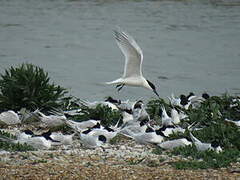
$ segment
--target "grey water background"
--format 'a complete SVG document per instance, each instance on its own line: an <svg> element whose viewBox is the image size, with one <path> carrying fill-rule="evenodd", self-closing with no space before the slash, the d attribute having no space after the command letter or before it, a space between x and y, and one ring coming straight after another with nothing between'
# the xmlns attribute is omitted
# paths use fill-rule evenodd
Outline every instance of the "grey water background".
<svg viewBox="0 0 240 180"><path fill-rule="evenodd" d="M148 99L156 96L150 91L142 88L132 87L125 87L119 92L112 86L103 83L114 80L122 75L124 66L124 58L114 39L112 30L118 25L136 39L144 54L143 69L144 76L155 84L161 97L165 98L173 93L178 95L192 91L198 94L205 92L215 95L219 95L225 92L236 94L240 94L240 10L239 1L206 1L200 0L190 1L186 0L182 1L112 0L77 0L73 1L65 0L0 0L0 72L3 72L5 68L25 62L29 62L44 68L54 82L67 88L73 96L91 100L100 100L107 96L112 96L119 99L137 99L141 97Z"/></svg>

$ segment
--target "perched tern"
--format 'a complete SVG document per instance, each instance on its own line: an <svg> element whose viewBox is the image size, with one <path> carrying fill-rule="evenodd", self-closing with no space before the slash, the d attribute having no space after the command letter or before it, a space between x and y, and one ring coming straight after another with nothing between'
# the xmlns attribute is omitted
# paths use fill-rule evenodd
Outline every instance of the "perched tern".
<svg viewBox="0 0 240 180"><path fill-rule="evenodd" d="M181 101L181 99L180 98L176 98L172 92L171 97L168 97L169 100L171 105L176 106L180 106L181 108L181 103L180 105Z"/></svg>
<svg viewBox="0 0 240 180"><path fill-rule="evenodd" d="M124 85L135 86L143 87L153 91L158 97L160 97L159 96L153 83L143 77L142 72L142 67L143 55L142 51L135 41L131 36L124 32L114 30L114 33L116 41L118 45L125 57L125 63L124 72L122 77L116 80L109 82L106 83L109 84L115 84L118 89L119 92Z"/></svg>
<svg viewBox="0 0 240 180"><path fill-rule="evenodd" d="M157 130L155 130L159 132L160 130L161 132L164 136L165 137L169 137L170 134L177 133L184 133L185 131L186 130L182 128L179 126L170 125L166 126L163 126Z"/></svg>
<svg viewBox="0 0 240 180"><path fill-rule="evenodd" d="M131 138L136 134L142 133L146 130L148 126L145 123L133 120L132 121L128 121L125 125L124 123L123 125L119 132L124 135L128 137L132 137Z"/></svg>
<svg viewBox="0 0 240 180"><path fill-rule="evenodd" d="M66 124L70 126L72 128L77 131L85 130L86 129L91 128L98 124L100 121L94 120L88 120L80 122L76 122L71 120L67 120L69 121L66 121Z"/></svg>
<svg viewBox="0 0 240 180"><path fill-rule="evenodd" d="M60 132L54 132L52 133L51 133L50 137L54 140L60 142L61 144L68 145L72 144L73 140L73 137L75 134L76 133L70 134L65 135Z"/></svg>
<svg viewBox="0 0 240 180"><path fill-rule="evenodd" d="M164 126L166 126L173 125L172 120L172 118L168 116L168 115L164 106L162 106L161 109L160 114L161 112L162 124Z"/></svg>
<svg viewBox="0 0 240 180"><path fill-rule="evenodd" d="M20 124L21 122L20 118L19 118L18 114L11 110L3 112L0 114L0 126L1 124L4 125L11 125Z"/></svg>
<svg viewBox="0 0 240 180"><path fill-rule="evenodd" d="M178 111L176 109L172 108L171 111L171 116L173 124L179 124L180 122L180 117Z"/></svg>
<svg viewBox="0 0 240 180"><path fill-rule="evenodd" d="M47 140L46 138L42 136L38 136L32 137L31 135L27 134L24 132L23 132L18 135L17 140L5 137L1 137L0 140L15 144L23 144L27 143L26 144L31 146L35 149L47 149L51 148L51 144L52 144L51 140Z"/></svg>
<svg viewBox="0 0 240 180"><path fill-rule="evenodd" d="M108 142L117 135L118 131L114 131L114 130L108 127L106 128L94 128L96 129L91 128L81 133L89 134L88 135L90 136L97 137L101 135L102 135L106 138L106 142Z"/></svg>
<svg viewBox="0 0 240 180"><path fill-rule="evenodd" d="M230 120L225 118L224 120L230 122L234 124L239 128L240 128L240 121L236 121Z"/></svg>
<svg viewBox="0 0 240 180"><path fill-rule="evenodd" d="M150 120L150 116L149 115L144 107L144 104L141 102L137 102L134 106L132 112L133 110L133 119L140 121L148 121Z"/></svg>
<svg viewBox="0 0 240 180"><path fill-rule="evenodd" d="M217 153L222 152L222 148L220 147L216 141L214 141L211 143L203 143L195 137L193 136L191 132L190 133L190 137L193 143L199 152L200 151L213 150L217 152Z"/></svg>
<svg viewBox="0 0 240 180"><path fill-rule="evenodd" d="M138 134L133 134L133 136L132 136L135 141L141 144L157 144L161 143L164 139L164 137L156 133L151 127L147 127L145 131L146 132L136 133Z"/></svg>
<svg viewBox="0 0 240 180"><path fill-rule="evenodd" d="M192 142L189 141L185 138L180 138L182 139L177 139L165 141L157 145L160 147L164 149L168 149L173 150L173 148L178 147L183 147L185 146L192 145Z"/></svg>
<svg viewBox="0 0 240 180"><path fill-rule="evenodd" d="M95 135L95 136L88 133L92 131L91 130L90 128L88 131L81 132L79 135L81 141L85 147L90 148L95 148L101 146L105 143L106 143L107 139L104 135Z"/></svg>
<svg viewBox="0 0 240 180"><path fill-rule="evenodd" d="M31 114L33 115L37 118L40 119L40 120L45 126L50 127L54 127L65 124L67 119L66 116L62 115L51 115L47 116L38 110L35 111Z"/></svg>
<svg viewBox="0 0 240 180"><path fill-rule="evenodd" d="M98 105L105 106L107 106L113 110L118 110L117 106L113 103L106 101L98 101L90 102L87 100L80 100L80 104L83 106L85 106L91 109L95 109Z"/></svg>

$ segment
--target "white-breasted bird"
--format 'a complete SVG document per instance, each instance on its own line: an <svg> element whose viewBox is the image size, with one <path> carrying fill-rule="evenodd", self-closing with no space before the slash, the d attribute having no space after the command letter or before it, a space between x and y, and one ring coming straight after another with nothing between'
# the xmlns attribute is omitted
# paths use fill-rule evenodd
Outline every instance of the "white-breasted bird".
<svg viewBox="0 0 240 180"><path fill-rule="evenodd" d="M150 116L149 115L144 107L144 104L140 101L136 103L135 104L132 111L133 113L133 119L139 121L144 121L142 120L148 121L150 120Z"/></svg>
<svg viewBox="0 0 240 180"><path fill-rule="evenodd" d="M157 144L161 143L164 139L164 137L159 134L156 132L155 132L153 128L149 127L148 126L144 132L142 132L135 134L132 135L133 139L138 143L143 144Z"/></svg>
<svg viewBox="0 0 240 180"><path fill-rule="evenodd" d="M0 126L1 124L4 125L9 125L20 124L21 122L20 118L19 118L18 114L11 110L3 112L0 114Z"/></svg>
<svg viewBox="0 0 240 180"><path fill-rule="evenodd" d="M238 127L240 128L240 121L236 121L230 120L226 118L223 120L230 122L234 124Z"/></svg>
<svg viewBox="0 0 240 180"><path fill-rule="evenodd" d="M172 118L168 116L168 115L164 106L162 106L161 109L160 114L161 112L160 116L161 114L162 124L164 126L168 126L173 125L172 120Z"/></svg>
<svg viewBox="0 0 240 180"><path fill-rule="evenodd" d="M65 145L69 145L72 144L73 140L73 135L74 137L75 133L71 134L67 134L65 135L60 132L54 132L52 133L51 133L50 137L54 140L59 142L60 143Z"/></svg>
<svg viewBox="0 0 240 180"><path fill-rule="evenodd" d="M203 143L195 137L193 136L191 132L190 133L190 137L193 143L199 152L200 151L213 150L217 152L217 153L222 152L222 148L218 145L219 144L215 142L217 141L213 141L212 143Z"/></svg>
<svg viewBox="0 0 240 180"><path fill-rule="evenodd" d="M15 144L23 144L27 143L26 144L31 146L36 149L47 149L51 148L52 141L51 140L47 140L45 137L41 136L34 136L24 133L26 132L22 132L17 136L17 140L6 137L1 137L0 140Z"/></svg>
<svg viewBox="0 0 240 180"><path fill-rule="evenodd" d="M192 145L192 142L189 141L185 138L179 138L181 139L177 139L165 141L157 145L160 147L164 149L169 149L171 150L176 147L183 147L185 146Z"/></svg>
<svg viewBox="0 0 240 180"><path fill-rule="evenodd" d="M94 148L102 146L105 142L106 143L107 138L103 135L94 135L96 136L88 134L91 130L90 128L88 131L80 132L79 135L81 141L85 147L90 148Z"/></svg>
<svg viewBox="0 0 240 180"><path fill-rule="evenodd" d="M102 135L106 138L106 142L108 142L117 135L118 131L118 130L115 131L111 128L107 127L107 128L102 127L100 128L91 128L81 133L88 132L86 133L90 136L94 136L96 137Z"/></svg>
<svg viewBox="0 0 240 180"><path fill-rule="evenodd" d="M100 123L100 121L94 120L88 120L80 122L76 122L71 120L67 120L66 123L68 125L72 128L77 131L85 130L89 128L91 128L99 123Z"/></svg>
<svg viewBox="0 0 240 180"><path fill-rule="evenodd" d="M31 113L34 116L40 120L40 122L42 122L45 126L50 127L54 127L65 124L67 119L65 115L48 115L48 116L44 114L38 110L35 110L35 111Z"/></svg>
<svg viewBox="0 0 240 180"><path fill-rule="evenodd" d="M95 109L98 105L103 106L107 106L113 110L118 110L118 107L113 103L106 101L95 101L91 102L87 100L79 100L80 104L80 105L85 106L91 109Z"/></svg>
<svg viewBox="0 0 240 180"><path fill-rule="evenodd" d="M118 92L124 85L135 86L143 87L145 88L151 90L158 96L159 96L153 83L143 77L142 71L142 67L143 55L142 51L134 39L129 35L125 32L122 32L121 30L114 30L114 33L116 41L123 54L125 57L125 63L124 72L122 77L116 80L109 82L106 83L109 84L114 84L118 88Z"/></svg>
<svg viewBox="0 0 240 180"><path fill-rule="evenodd" d="M172 108L171 111L171 116L173 124L179 124L180 122L180 117L178 111L176 109Z"/></svg>

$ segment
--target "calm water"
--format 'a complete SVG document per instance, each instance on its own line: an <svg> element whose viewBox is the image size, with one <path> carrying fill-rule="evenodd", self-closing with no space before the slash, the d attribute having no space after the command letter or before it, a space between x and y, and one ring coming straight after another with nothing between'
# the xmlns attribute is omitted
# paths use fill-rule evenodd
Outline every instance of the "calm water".
<svg viewBox="0 0 240 180"><path fill-rule="evenodd" d="M141 88L124 87L119 94L113 86L105 85L104 82L114 80L122 75L124 63L124 58L114 40L112 31L116 25L120 26L135 38L142 49L144 54L143 71L144 75L156 85L160 96L164 98L172 93L178 94L192 91L198 94L206 91L212 94L220 94L226 92L233 94L240 93L240 7L237 0L232 4L219 2L197 1L155 1L139 0L135 1L113 0L70 1L66 0L0 0L0 72L12 65L28 62L41 66L47 71L54 82L68 88L73 96L95 100L99 100L110 95L116 98L124 98L135 99L141 97L148 98L155 97L152 92Z"/></svg>

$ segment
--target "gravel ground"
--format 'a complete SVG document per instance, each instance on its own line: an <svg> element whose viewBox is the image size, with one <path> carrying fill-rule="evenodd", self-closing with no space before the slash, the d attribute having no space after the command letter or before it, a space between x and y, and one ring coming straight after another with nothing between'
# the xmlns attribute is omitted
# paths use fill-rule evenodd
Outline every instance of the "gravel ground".
<svg viewBox="0 0 240 180"><path fill-rule="evenodd" d="M152 147L147 145L139 145L128 139L121 139L114 145L108 145L103 148L89 149L83 148L77 139L71 146L65 146L55 147L51 150L24 152L12 152L0 151L0 179L80 179L158 179L236 179L240 179L240 163L234 163L231 167L214 170L210 169L202 170L176 170L171 167L169 163L183 158L176 156L169 156L165 153L158 155L152 153Z"/></svg>

